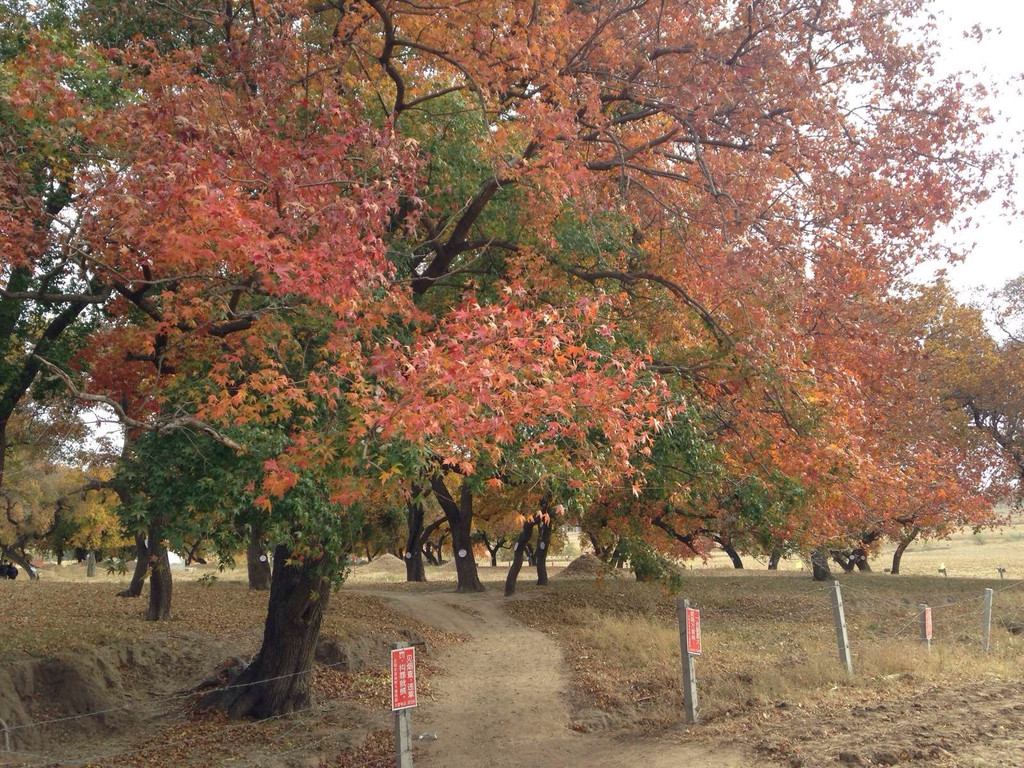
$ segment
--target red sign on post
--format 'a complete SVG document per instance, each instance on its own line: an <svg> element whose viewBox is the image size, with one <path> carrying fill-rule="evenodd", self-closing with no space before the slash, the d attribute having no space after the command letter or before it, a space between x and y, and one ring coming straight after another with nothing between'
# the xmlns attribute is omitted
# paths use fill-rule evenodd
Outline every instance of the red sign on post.
<svg viewBox="0 0 1024 768"><path fill-rule="evenodd" d="M686 612L686 628L687 652L691 655L699 655L702 653L701 640L700 615L699 609L687 607Z"/></svg>
<svg viewBox="0 0 1024 768"><path fill-rule="evenodd" d="M932 615L930 606L925 606L924 611L924 639L928 640L932 640Z"/></svg>
<svg viewBox="0 0 1024 768"><path fill-rule="evenodd" d="M392 685L392 710L398 710L405 709L417 706L415 662L415 649L411 647L392 650L391 655Z"/></svg>

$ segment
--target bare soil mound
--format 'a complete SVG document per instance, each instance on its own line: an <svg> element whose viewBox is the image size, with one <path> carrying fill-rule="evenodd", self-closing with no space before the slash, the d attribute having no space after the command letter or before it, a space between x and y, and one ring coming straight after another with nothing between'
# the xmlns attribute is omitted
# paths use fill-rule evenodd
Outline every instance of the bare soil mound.
<svg viewBox="0 0 1024 768"><path fill-rule="evenodd" d="M594 578L614 575L614 570L594 555L589 553L585 553L569 563L559 575L562 578Z"/></svg>
<svg viewBox="0 0 1024 768"><path fill-rule="evenodd" d="M406 576L406 566L403 560L389 553L381 556L368 563L353 567L353 574L366 575L387 575Z"/></svg>

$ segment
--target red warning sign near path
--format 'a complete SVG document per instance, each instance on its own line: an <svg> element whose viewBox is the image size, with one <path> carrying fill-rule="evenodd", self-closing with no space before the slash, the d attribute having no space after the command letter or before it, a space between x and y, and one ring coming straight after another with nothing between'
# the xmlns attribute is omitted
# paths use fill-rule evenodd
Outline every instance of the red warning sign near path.
<svg viewBox="0 0 1024 768"><path fill-rule="evenodd" d="M924 638L930 641L932 638L932 614L930 606L925 606L924 611Z"/></svg>
<svg viewBox="0 0 1024 768"><path fill-rule="evenodd" d="M692 655L698 655L702 654L701 639L700 614L699 609L687 607L686 612L686 630L687 652Z"/></svg>
<svg viewBox="0 0 1024 768"><path fill-rule="evenodd" d="M415 659L415 649L411 647L391 650L392 688L392 710L398 710L405 709L417 706Z"/></svg>

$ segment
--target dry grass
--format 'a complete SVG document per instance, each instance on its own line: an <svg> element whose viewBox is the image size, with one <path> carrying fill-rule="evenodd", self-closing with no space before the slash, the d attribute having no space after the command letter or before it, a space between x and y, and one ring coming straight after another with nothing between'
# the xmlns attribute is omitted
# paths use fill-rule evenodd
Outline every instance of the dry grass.
<svg viewBox="0 0 1024 768"><path fill-rule="evenodd" d="M982 678L1021 679L1024 637L1006 631L1024 617L1024 583L860 574L841 577L855 674L849 679L838 660L829 589L795 573L732 575L692 572L686 576L683 594L702 610L704 655L697 660L702 716L711 721L766 706L805 707L821 705L837 694L863 700L894 690L963 684ZM679 645L675 598L655 586L616 581L600 583L558 583L544 595L509 605L518 619L555 634L564 646L575 677L575 708L581 713L579 726L662 727L679 721L681 709ZM1002 589L995 597L991 653L981 650L982 598L984 587ZM934 642L930 653L919 642L917 603L933 605ZM605 714L594 719L593 709Z"/></svg>

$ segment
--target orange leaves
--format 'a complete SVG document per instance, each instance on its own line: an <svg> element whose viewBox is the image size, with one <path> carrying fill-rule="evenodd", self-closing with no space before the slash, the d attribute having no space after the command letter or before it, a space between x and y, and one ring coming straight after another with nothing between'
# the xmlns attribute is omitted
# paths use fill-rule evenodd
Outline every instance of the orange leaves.
<svg viewBox="0 0 1024 768"><path fill-rule="evenodd" d="M276 460L267 460L263 465L264 475L262 485L265 492L271 497L281 497L294 486L298 479L298 475L293 471L284 467Z"/></svg>

